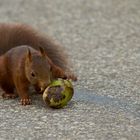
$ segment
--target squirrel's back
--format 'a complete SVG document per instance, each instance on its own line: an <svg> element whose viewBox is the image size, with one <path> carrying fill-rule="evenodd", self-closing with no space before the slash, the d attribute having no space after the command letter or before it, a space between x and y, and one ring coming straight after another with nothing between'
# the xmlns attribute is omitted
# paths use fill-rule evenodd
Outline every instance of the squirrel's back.
<svg viewBox="0 0 140 140"><path fill-rule="evenodd" d="M0 23L0 55L4 54L6 52L10 49L17 46L23 45L27 45L32 47L35 49L39 49L37 48L42 47L46 52L48 56L52 61L54 64L60 67L65 70L66 70L70 69L68 67L67 56L65 52L64 53L64 48L57 44L47 36L42 34L41 34L31 27L27 25L23 24L10 24Z"/></svg>

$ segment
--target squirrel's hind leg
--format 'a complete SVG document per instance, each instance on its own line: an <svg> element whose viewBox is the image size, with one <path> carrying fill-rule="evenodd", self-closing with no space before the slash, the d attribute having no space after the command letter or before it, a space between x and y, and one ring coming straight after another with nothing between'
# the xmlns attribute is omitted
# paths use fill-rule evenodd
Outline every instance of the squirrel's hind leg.
<svg viewBox="0 0 140 140"><path fill-rule="evenodd" d="M8 85L5 83L6 84L2 84L1 87L4 91L4 93L2 95L3 98L6 99L12 99L17 97L17 95L18 94L14 93L14 87L10 85Z"/></svg>

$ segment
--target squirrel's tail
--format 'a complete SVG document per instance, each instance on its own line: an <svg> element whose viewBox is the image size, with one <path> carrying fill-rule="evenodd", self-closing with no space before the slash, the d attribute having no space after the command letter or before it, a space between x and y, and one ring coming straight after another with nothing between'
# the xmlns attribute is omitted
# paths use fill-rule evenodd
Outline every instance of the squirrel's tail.
<svg viewBox="0 0 140 140"><path fill-rule="evenodd" d="M23 24L9 24L1 23L0 26L0 55L1 55L10 49L17 46L24 45L28 45L38 50L40 46L41 47L45 50L48 56L52 61L53 63L61 68L66 72L72 74L68 61L67 55L63 48L52 40L48 36L41 34L31 27L27 25Z"/></svg>
<svg viewBox="0 0 140 140"><path fill-rule="evenodd" d="M55 43L49 37L45 35L43 35L38 32L31 27L27 25L23 24L0 24L0 55L4 53L10 49L17 46L24 45L28 45L34 48L35 49L39 49L39 47L42 47L47 53L47 54L53 62L54 63L60 67L64 69L66 68L67 64L67 56L65 52L64 54L64 48L63 48L59 45Z"/></svg>

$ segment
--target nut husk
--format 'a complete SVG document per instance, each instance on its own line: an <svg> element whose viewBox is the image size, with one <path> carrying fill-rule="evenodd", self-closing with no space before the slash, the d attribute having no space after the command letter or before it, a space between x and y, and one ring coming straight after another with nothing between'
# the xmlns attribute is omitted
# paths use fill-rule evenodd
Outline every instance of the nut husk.
<svg viewBox="0 0 140 140"><path fill-rule="evenodd" d="M72 85L71 81L67 80L59 79L58 80L54 80L45 90L43 93L43 99L45 103L49 106L53 108L61 108L67 105L67 104L71 99L74 93L73 85Z"/></svg>

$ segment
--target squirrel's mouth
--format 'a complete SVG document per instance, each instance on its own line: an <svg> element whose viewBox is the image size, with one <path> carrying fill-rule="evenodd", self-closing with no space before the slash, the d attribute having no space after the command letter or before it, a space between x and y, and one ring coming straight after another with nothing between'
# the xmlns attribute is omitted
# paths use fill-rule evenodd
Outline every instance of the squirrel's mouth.
<svg viewBox="0 0 140 140"><path fill-rule="evenodd" d="M39 94L42 94L46 88L47 87L39 87L37 91Z"/></svg>
<svg viewBox="0 0 140 140"><path fill-rule="evenodd" d="M39 92L42 93L43 93L46 88L47 87L41 87Z"/></svg>
<svg viewBox="0 0 140 140"><path fill-rule="evenodd" d="M37 93L42 94L47 87L48 86L41 86L41 87L37 84L35 84L34 87Z"/></svg>
<svg viewBox="0 0 140 140"><path fill-rule="evenodd" d="M45 89L49 86L50 83L46 84L45 84L39 88L39 93L43 93Z"/></svg>

